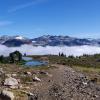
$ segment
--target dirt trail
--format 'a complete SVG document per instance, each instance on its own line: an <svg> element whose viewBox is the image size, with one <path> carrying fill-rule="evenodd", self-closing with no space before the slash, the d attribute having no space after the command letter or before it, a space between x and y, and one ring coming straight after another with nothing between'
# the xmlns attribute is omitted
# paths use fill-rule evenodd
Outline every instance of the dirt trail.
<svg viewBox="0 0 100 100"><path fill-rule="evenodd" d="M33 100L100 100L100 86L99 86L94 82L91 81L86 78L86 76L73 70L73 69L67 66L59 65L54 65L52 66L56 66L56 68L50 69L48 72L53 76L51 77L52 76L42 78L42 82L37 85L36 88L34 87L33 93L37 94L35 95L37 96L33 97L32 96Z"/></svg>

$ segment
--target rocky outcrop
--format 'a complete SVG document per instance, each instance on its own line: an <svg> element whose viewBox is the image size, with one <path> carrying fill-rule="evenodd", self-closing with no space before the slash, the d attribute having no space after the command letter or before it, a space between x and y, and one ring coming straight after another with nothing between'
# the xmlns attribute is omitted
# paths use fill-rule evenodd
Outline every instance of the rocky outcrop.
<svg viewBox="0 0 100 100"><path fill-rule="evenodd" d="M5 90L2 90L0 94L0 100L14 100L15 97L14 96L13 92Z"/></svg>
<svg viewBox="0 0 100 100"><path fill-rule="evenodd" d="M16 88L18 86L18 82L17 79L11 77L6 79L5 78L4 85L9 87L12 88Z"/></svg>

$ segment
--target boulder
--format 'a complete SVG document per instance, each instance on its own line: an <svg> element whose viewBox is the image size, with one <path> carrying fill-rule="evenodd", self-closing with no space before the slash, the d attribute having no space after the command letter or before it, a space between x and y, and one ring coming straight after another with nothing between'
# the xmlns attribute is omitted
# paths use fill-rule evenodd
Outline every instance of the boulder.
<svg viewBox="0 0 100 100"><path fill-rule="evenodd" d="M41 82L41 78L40 80L36 75L33 79L33 81Z"/></svg>
<svg viewBox="0 0 100 100"><path fill-rule="evenodd" d="M14 100L15 97L14 96L13 92L5 90L2 90L0 96L0 100Z"/></svg>
<svg viewBox="0 0 100 100"><path fill-rule="evenodd" d="M27 75L31 76L33 74L30 72L24 72L25 75Z"/></svg>
<svg viewBox="0 0 100 100"><path fill-rule="evenodd" d="M18 86L18 82L17 79L11 77L6 79L5 78L4 84L5 86L9 86L15 88L13 87Z"/></svg>

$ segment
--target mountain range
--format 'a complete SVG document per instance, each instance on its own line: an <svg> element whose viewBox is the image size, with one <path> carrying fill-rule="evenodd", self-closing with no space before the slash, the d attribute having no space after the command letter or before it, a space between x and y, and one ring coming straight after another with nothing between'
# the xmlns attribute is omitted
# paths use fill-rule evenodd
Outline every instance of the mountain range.
<svg viewBox="0 0 100 100"><path fill-rule="evenodd" d="M0 44L3 45L10 47L16 47L26 44L30 45L28 44L35 46L80 46L85 45L96 46L100 46L100 39L85 38L78 38L67 36L56 36L46 35L35 38L30 39L25 37L19 36L9 36L3 35L5 36L1 36L0 39Z"/></svg>

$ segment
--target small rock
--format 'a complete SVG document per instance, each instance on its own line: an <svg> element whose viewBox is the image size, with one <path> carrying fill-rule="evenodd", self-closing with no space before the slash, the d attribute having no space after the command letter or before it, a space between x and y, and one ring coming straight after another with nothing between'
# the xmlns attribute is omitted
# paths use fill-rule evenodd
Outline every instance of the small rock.
<svg viewBox="0 0 100 100"><path fill-rule="evenodd" d="M36 75L34 79L33 77L33 81L36 81L41 82L41 78L40 80Z"/></svg>
<svg viewBox="0 0 100 100"><path fill-rule="evenodd" d="M87 82L83 82L82 81L83 85L87 85Z"/></svg>
<svg viewBox="0 0 100 100"><path fill-rule="evenodd" d="M95 83L97 83L98 78L97 80L97 78L94 78L90 80L90 82Z"/></svg>
<svg viewBox="0 0 100 100"><path fill-rule="evenodd" d="M4 100L14 100L15 97L14 96L13 92L5 90L2 90L0 96L1 99Z"/></svg>
<svg viewBox="0 0 100 100"><path fill-rule="evenodd" d="M32 74L37 74L37 72L33 71Z"/></svg>
<svg viewBox="0 0 100 100"><path fill-rule="evenodd" d="M20 83L22 81L19 79L17 79L18 83Z"/></svg>
<svg viewBox="0 0 100 100"><path fill-rule="evenodd" d="M50 77L52 77L52 75L47 72L43 71L41 71L38 73L49 76Z"/></svg>
<svg viewBox="0 0 100 100"><path fill-rule="evenodd" d="M13 74L10 76L15 77L17 76L17 74Z"/></svg>
<svg viewBox="0 0 100 100"><path fill-rule="evenodd" d="M44 71L41 71L38 73L42 74L47 75L48 73Z"/></svg>
<svg viewBox="0 0 100 100"><path fill-rule="evenodd" d="M52 77L54 75L50 74L47 74L47 76Z"/></svg>
<svg viewBox="0 0 100 100"><path fill-rule="evenodd" d="M93 95L94 98L98 98L98 95Z"/></svg>
<svg viewBox="0 0 100 100"><path fill-rule="evenodd" d="M3 74L4 74L4 72L2 68L0 68L0 75Z"/></svg>
<svg viewBox="0 0 100 100"><path fill-rule="evenodd" d="M33 74L30 72L24 72L24 74L31 76Z"/></svg>
<svg viewBox="0 0 100 100"><path fill-rule="evenodd" d="M32 93L28 93L28 95L33 96L35 95Z"/></svg>
<svg viewBox="0 0 100 100"><path fill-rule="evenodd" d="M27 87L23 87L26 89L30 89L30 87L28 85Z"/></svg>
<svg viewBox="0 0 100 100"><path fill-rule="evenodd" d="M11 77L13 75L10 74L6 74L7 77Z"/></svg>
<svg viewBox="0 0 100 100"><path fill-rule="evenodd" d="M19 87L17 86L8 86L12 89L15 89Z"/></svg>
<svg viewBox="0 0 100 100"><path fill-rule="evenodd" d="M18 89L22 89L24 87L20 84L18 87Z"/></svg>

